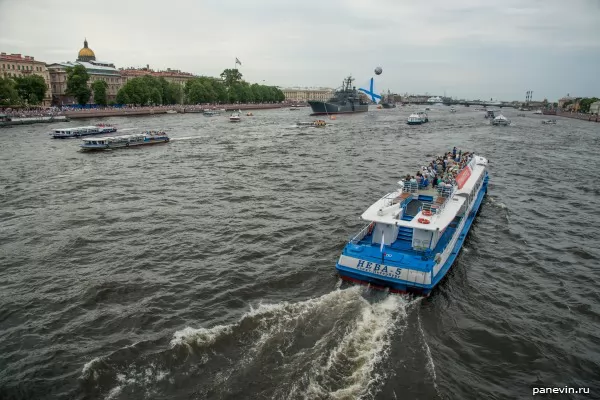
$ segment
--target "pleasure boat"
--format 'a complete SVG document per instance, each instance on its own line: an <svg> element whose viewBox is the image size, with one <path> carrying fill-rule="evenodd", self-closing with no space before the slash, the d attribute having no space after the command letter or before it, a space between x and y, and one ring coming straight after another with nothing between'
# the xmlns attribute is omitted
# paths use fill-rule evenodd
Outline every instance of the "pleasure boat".
<svg viewBox="0 0 600 400"><path fill-rule="evenodd" d="M421 116L415 113L413 113L408 117L407 122L408 125L421 125L423 122Z"/></svg>
<svg viewBox="0 0 600 400"><path fill-rule="evenodd" d="M240 113L234 113L229 117L229 121L232 122L240 122L241 120Z"/></svg>
<svg viewBox="0 0 600 400"><path fill-rule="evenodd" d="M492 125L507 126L511 124L511 121L501 114L491 120L491 123Z"/></svg>
<svg viewBox="0 0 600 400"><path fill-rule="evenodd" d="M80 146L82 151L107 150L121 148L127 148L136 146L149 145L161 143L166 143L170 141L170 139L166 133L162 131L148 131L140 134L128 135L112 137L95 138L83 139L83 142Z"/></svg>
<svg viewBox="0 0 600 400"><path fill-rule="evenodd" d="M314 120L316 121L308 122L297 122L296 125L298 127L324 127L327 125L326 121L322 120Z"/></svg>
<svg viewBox="0 0 600 400"><path fill-rule="evenodd" d="M557 122L557 120L553 119L555 120L542 120L542 124L556 124Z"/></svg>
<svg viewBox="0 0 600 400"><path fill-rule="evenodd" d="M487 191L488 179L488 160L483 157L464 153L462 167L451 184L442 184L433 189L428 186L420 187L418 182L400 180L398 189L384 196L373 204L360 217L368 223L346 245L336 265L337 272L343 279L397 292L412 292L427 296L449 271L460 251Z"/></svg>
<svg viewBox="0 0 600 400"><path fill-rule="evenodd" d="M79 127L67 128L62 128L53 130L50 134L54 139L79 138L83 136L98 135L116 132L117 128L110 125L98 124L96 125Z"/></svg>
<svg viewBox="0 0 600 400"><path fill-rule="evenodd" d="M452 107L449 111L451 112L449 113L456 113L456 109Z"/></svg>
<svg viewBox="0 0 600 400"><path fill-rule="evenodd" d="M417 113L421 119L423 123L425 123L429 122L428 117L428 115L424 112L419 112Z"/></svg>
<svg viewBox="0 0 600 400"><path fill-rule="evenodd" d="M539 115L543 114L542 110L540 109L538 109L533 113Z"/></svg>
<svg viewBox="0 0 600 400"><path fill-rule="evenodd" d="M204 110L203 115L209 117L221 115L219 111L211 110Z"/></svg>
<svg viewBox="0 0 600 400"><path fill-rule="evenodd" d="M495 118L495 111L493 110L486 110L486 113L485 118L487 119L491 119Z"/></svg>

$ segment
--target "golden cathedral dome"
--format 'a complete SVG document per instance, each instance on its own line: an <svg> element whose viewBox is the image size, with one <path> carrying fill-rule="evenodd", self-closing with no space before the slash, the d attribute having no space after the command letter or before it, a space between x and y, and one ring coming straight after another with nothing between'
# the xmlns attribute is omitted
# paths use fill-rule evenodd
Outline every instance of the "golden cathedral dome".
<svg viewBox="0 0 600 400"><path fill-rule="evenodd" d="M95 55L93 51L88 47L88 43L87 40L84 40L84 47L79 51L78 56L78 61L86 61L95 60Z"/></svg>

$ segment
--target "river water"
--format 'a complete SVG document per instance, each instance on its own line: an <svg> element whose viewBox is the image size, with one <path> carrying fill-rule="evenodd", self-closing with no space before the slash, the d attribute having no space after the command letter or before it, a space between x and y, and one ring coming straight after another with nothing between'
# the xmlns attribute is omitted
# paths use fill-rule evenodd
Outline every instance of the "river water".
<svg viewBox="0 0 600 400"><path fill-rule="evenodd" d="M598 202L600 191L600 124L560 118L557 125L541 125L542 116L518 116L516 110L503 111L514 123L508 127L490 127L480 111L462 107L453 115L445 107L433 108L428 125L406 126L409 107L339 117L323 129L293 127L295 120L310 121L307 109L258 111L238 124L230 124L225 116L209 118L196 114L104 119L130 134L146 129L166 129L174 140L165 145L97 153L79 153L79 140L51 140L46 133L53 125L33 125L0 130L0 399L510 399L531 397L533 387L590 388L589 398L600 398L600 324ZM415 172L422 162L455 146L490 158L490 189L459 258L448 276L429 298L412 298L340 283L334 265L346 241L364 224L358 216L382 195L393 190L401 176ZM60 126L79 126L97 122L77 120ZM582 398L575 395L552 395L556 398Z"/></svg>

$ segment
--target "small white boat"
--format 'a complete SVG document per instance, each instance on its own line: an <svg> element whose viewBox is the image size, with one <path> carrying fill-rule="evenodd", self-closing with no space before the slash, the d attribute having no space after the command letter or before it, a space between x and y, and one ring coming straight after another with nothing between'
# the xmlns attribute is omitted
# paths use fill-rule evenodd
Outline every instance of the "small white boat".
<svg viewBox="0 0 600 400"><path fill-rule="evenodd" d="M537 109L534 113L534 114L538 114L539 115L543 114L542 110L541 109Z"/></svg>
<svg viewBox="0 0 600 400"><path fill-rule="evenodd" d="M543 119L542 124L556 124L557 122L557 120L544 120Z"/></svg>
<svg viewBox="0 0 600 400"><path fill-rule="evenodd" d="M491 120L491 124L493 125L506 126L511 124L511 121L501 114Z"/></svg>
<svg viewBox="0 0 600 400"><path fill-rule="evenodd" d="M170 139L166 133L161 131L149 131L139 134L111 137L95 138L83 139L83 142L80 146L82 151L88 151L105 150L121 148L127 148L136 146L147 145L162 143L166 143L170 141Z"/></svg>
<svg viewBox="0 0 600 400"><path fill-rule="evenodd" d="M98 125L80 127L66 128L62 128L53 130L50 134L54 139L79 138L84 136L97 135L116 132L117 128L111 125L97 124Z"/></svg>
<svg viewBox="0 0 600 400"><path fill-rule="evenodd" d="M240 122L241 120L240 114L238 113L234 113L229 117L229 121L232 122Z"/></svg>
<svg viewBox="0 0 600 400"><path fill-rule="evenodd" d="M420 125L424 122L423 121L420 115L413 113L408 117L407 122L408 125Z"/></svg>
<svg viewBox="0 0 600 400"><path fill-rule="evenodd" d="M455 113L456 111L456 109L452 107L452 109L451 107L449 111L452 113Z"/></svg>

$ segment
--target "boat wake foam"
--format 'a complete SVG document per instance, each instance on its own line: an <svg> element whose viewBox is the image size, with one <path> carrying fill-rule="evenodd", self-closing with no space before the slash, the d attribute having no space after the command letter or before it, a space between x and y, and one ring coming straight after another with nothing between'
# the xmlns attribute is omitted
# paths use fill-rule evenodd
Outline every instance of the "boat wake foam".
<svg viewBox="0 0 600 400"><path fill-rule="evenodd" d="M372 397L379 391L388 375L381 365L389 356L392 338L407 327L407 314L411 306L422 300L373 292L362 286L354 286L346 289L337 289L322 296L295 303L258 304L245 313L235 323L197 328L188 327L174 332L167 346L157 351L156 346L164 342L166 338L122 348L107 356L94 358L83 366L81 379L88 395L110 399L124 398L142 393L150 397L160 394L166 388L200 387L195 394L201 398L235 398L242 393L253 393L266 398L345 399Z"/></svg>

